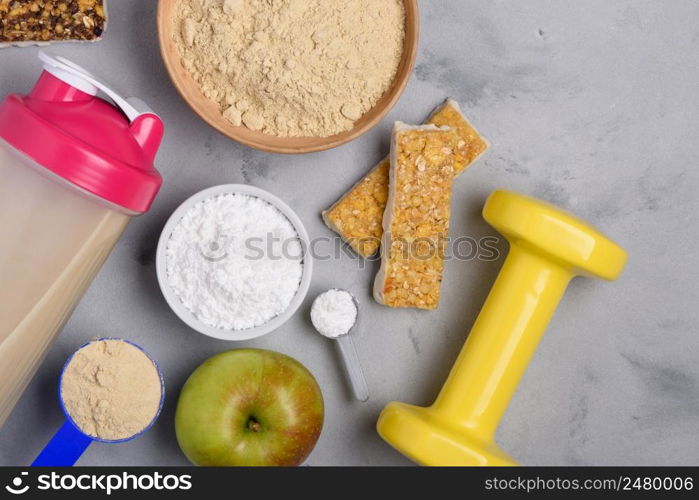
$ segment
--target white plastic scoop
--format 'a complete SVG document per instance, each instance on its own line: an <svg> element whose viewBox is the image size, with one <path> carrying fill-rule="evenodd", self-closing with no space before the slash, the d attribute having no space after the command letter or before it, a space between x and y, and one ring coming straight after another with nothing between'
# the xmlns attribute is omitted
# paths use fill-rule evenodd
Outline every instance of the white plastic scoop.
<svg viewBox="0 0 699 500"><path fill-rule="evenodd" d="M316 297L311 308L311 319L316 331L327 338L337 340L347 375L350 381L355 398L363 403L369 399L369 391L350 332L357 323L359 309L358 302L349 291L338 289L330 289Z"/></svg>

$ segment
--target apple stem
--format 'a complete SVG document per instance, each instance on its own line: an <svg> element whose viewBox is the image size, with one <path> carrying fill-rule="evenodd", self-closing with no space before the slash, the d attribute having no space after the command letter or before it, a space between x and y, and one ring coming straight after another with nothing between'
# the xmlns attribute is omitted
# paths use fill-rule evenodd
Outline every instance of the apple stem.
<svg viewBox="0 0 699 500"><path fill-rule="evenodd" d="M255 432L259 432L261 430L261 426L259 422L255 419L254 418L250 418L248 422L248 427L251 431Z"/></svg>

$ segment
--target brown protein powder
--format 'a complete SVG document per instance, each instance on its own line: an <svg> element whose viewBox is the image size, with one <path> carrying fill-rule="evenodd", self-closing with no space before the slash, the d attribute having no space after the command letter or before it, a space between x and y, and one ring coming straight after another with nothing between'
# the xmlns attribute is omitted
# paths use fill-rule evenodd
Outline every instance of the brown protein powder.
<svg viewBox="0 0 699 500"><path fill-rule="evenodd" d="M224 118L235 125L282 137L314 136L324 137L350 130L358 119L374 106L391 85L397 72L403 51L405 32L405 10L402 0L178 0L174 24L174 37L184 67L198 84L203 94L218 104Z"/></svg>
<svg viewBox="0 0 699 500"><path fill-rule="evenodd" d="M114 339L106 339L92 342L74 354L63 374L61 384L61 397L66 410L75 424L87 435L106 440L121 440L134 436L146 428L157 415L162 395L162 385L158 371L152 360L140 349L125 341Z"/></svg>

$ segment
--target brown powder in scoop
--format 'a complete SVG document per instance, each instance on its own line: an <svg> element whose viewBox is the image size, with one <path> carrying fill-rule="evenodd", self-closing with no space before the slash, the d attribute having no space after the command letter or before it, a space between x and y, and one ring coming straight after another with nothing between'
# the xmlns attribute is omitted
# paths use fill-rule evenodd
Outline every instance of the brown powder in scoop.
<svg viewBox="0 0 699 500"><path fill-rule="evenodd" d="M156 416L162 395L162 387L158 371L151 359L142 351L133 345L121 340L110 339L92 342L80 350L73 356L62 377L61 396L65 407L74 422L85 434L105 440L117 440L129 438L137 434L147 427Z"/></svg>

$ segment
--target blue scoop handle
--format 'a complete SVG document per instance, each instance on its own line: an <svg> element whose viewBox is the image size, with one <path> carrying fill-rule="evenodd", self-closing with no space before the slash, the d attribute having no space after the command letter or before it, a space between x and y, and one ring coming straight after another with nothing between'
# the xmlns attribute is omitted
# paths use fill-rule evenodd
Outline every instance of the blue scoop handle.
<svg viewBox="0 0 699 500"><path fill-rule="evenodd" d="M63 466L73 466L92 442L93 439L79 431L70 421L66 420L50 441L30 466L48 466L52 467Z"/></svg>

